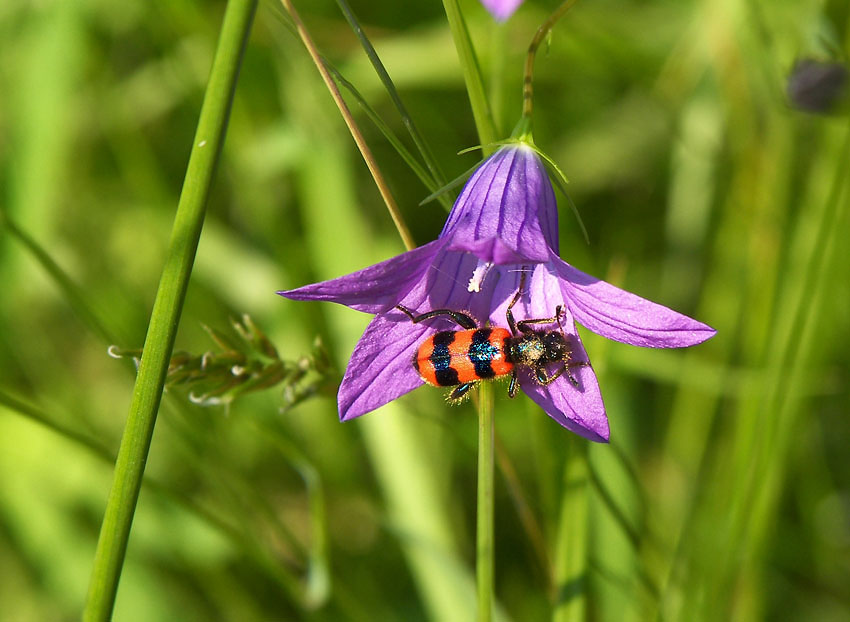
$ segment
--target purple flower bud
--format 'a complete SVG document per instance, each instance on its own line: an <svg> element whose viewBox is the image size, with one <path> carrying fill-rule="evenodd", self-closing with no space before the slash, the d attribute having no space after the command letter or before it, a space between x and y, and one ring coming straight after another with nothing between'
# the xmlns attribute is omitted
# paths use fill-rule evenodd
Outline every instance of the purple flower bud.
<svg viewBox="0 0 850 622"><path fill-rule="evenodd" d="M557 208L554 192L543 163L531 146L513 143L500 149L477 169L458 198L438 240L352 274L278 294L291 299L332 301L376 315L353 351L337 397L342 421L365 414L424 384L412 362L421 343L436 332L460 329L450 318L439 316L416 324L396 306L401 305L416 314L438 309L461 311L483 324L508 328L507 309L516 296L512 312L516 321L554 317L557 307L563 310L557 325L539 330L561 330L571 350L569 360L574 366L547 385L539 381L537 370L527 365L516 365L519 387L559 424L591 440L606 442L609 436L608 421L597 381L575 326L575 321L605 337L637 346L671 348L695 345L715 335L715 331L704 324L587 275L559 259ZM554 363L545 373L552 376L558 370Z"/></svg>
<svg viewBox="0 0 850 622"><path fill-rule="evenodd" d="M508 19L524 0L481 0L485 7L497 21L504 21Z"/></svg>
<svg viewBox="0 0 850 622"><path fill-rule="evenodd" d="M826 62L809 59L802 59L797 61L788 80L787 95L792 105L800 110L815 113L827 113L833 111L842 99L847 98L848 70L846 66L837 62Z"/></svg>

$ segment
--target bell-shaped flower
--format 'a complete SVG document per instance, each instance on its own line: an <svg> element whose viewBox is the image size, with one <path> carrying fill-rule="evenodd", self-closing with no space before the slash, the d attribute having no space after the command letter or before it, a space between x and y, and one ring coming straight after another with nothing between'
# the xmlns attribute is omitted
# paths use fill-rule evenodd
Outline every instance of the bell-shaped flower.
<svg viewBox="0 0 850 622"><path fill-rule="evenodd" d="M508 327L506 312L522 283L523 288L512 310L516 321L553 317L558 306L563 309L559 324L540 330L562 330L570 349L570 369L548 384L541 383L533 368L517 365L519 387L559 424L591 440L605 442L609 437L608 421L597 380L575 326L576 321L597 334L625 343L644 347L673 348L695 345L716 334L711 327L579 271L559 258L557 207L554 191L542 160L532 148L519 142L504 146L482 164L467 182L437 240L349 275L279 293L289 299L332 301L375 315L352 354L337 396L341 420L348 420L371 411L421 386L423 381L412 362L422 341L439 331L461 329L448 317L436 317L415 324L396 306L401 305L416 315L441 308L464 312L481 325ZM559 369L553 364L547 373L551 377Z"/></svg>

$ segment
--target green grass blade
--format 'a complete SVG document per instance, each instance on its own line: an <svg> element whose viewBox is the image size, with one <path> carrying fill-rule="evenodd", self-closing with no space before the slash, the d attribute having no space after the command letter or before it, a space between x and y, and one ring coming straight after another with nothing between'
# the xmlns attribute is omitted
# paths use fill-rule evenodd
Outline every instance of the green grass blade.
<svg viewBox="0 0 850 622"><path fill-rule="evenodd" d="M466 181L483 162L483 160L478 162L459 176L442 187L434 191L433 193L422 200L419 205L421 206L433 200L448 198L448 193L454 189L463 185Z"/></svg>
<svg viewBox="0 0 850 622"><path fill-rule="evenodd" d="M507 451L500 437L495 435L495 458L499 473L502 478L526 537L534 552L539 568L540 575L544 580L547 593L551 593L553 581L548 547L541 524L527 492Z"/></svg>
<svg viewBox="0 0 850 622"><path fill-rule="evenodd" d="M108 448L92 437L72 429L56 421L34 405L18 397L4 389L0 387L0 405L22 416L43 426L66 439L87 448L95 454L110 461L115 458Z"/></svg>
<svg viewBox="0 0 850 622"><path fill-rule="evenodd" d="M437 187L445 184L445 179L435 158L430 148L418 130L402 101L390 77L373 46L364 32L357 19L346 0L337 0L337 3L358 39L402 119L402 120L428 169Z"/></svg>
<svg viewBox="0 0 850 622"><path fill-rule="evenodd" d="M323 561L311 556L307 585L302 588L297 577L270 554L266 547L246 535L242 529L233 525L182 492L145 475L143 482L143 487L168 500L202 521L222 535L237 549L245 553L253 562L256 567L264 570L284 589L294 603L307 605L312 602L310 573L321 572L322 568L316 569L313 565ZM55 416L49 414L33 404L0 387L0 405L11 412L38 424L59 436L84 448L103 461L112 464L115 460L114 452L95 438L75 430L57 421ZM311 511L314 510L315 503L311 503ZM319 518L323 520L323 513Z"/></svg>
<svg viewBox="0 0 850 622"><path fill-rule="evenodd" d="M174 224L170 245L153 309L128 417L116 463L114 484L108 499L94 562L84 619L88 621L108 620L111 616L130 531L161 397L166 373L200 235L213 177L224 139L243 51L249 35L257 4L257 0L233 0L227 5L217 51L213 63Z"/></svg>
<svg viewBox="0 0 850 622"><path fill-rule="evenodd" d="M308 500L311 532L311 543L308 553L308 566L306 575L303 600L306 607L312 609L319 607L327 601L331 588L327 531L327 518L324 489L320 472L293 442L275 429L270 431L256 427L260 433L270 435L277 450L300 476L304 484Z"/></svg>
<svg viewBox="0 0 850 622"><path fill-rule="evenodd" d="M556 601L553 613L553 622L579 622L585 619L587 603L587 590L588 512L589 474L587 456L587 441L571 434L567 441L567 457L564 474L562 502L557 534L554 557L554 571L556 591Z"/></svg>
<svg viewBox="0 0 850 622"><path fill-rule="evenodd" d="M811 238L805 227L799 227L795 247L806 247L807 254L802 263L801 278L789 280L780 304L773 336L775 348L768 365L763 411L773 414L766 424L753 417L751 424L759 430L754 435L758 440L751 454L752 465L743 484L735 489L729 531L740 544L744 564L736 566L730 563L730 575L746 578L745 574L753 571L754 563L773 528L772 519L782 492L798 414L806 393L807 371L817 341L813 338L825 309L826 280L833 268L839 236L845 234L839 226L849 209L847 166L850 161L850 128L847 128L836 164L836 170L826 203L819 209L818 220L813 224L817 232Z"/></svg>
<svg viewBox="0 0 850 622"><path fill-rule="evenodd" d="M480 142L486 156L494 150L491 146L499 139L486 93L480 68L471 38L457 0L444 0L443 3L458 54Z"/></svg>
<svg viewBox="0 0 850 622"><path fill-rule="evenodd" d="M338 84L347 89L356 100L365 113L416 175L429 191L433 193L437 192L440 185L430 173L423 167L384 121L359 92L354 85L350 82L323 57L325 65ZM439 200L448 211L452 206L452 201L449 196L440 194Z"/></svg>
<svg viewBox="0 0 850 622"><path fill-rule="evenodd" d="M14 222L0 208L0 228L5 228L38 262L60 289L69 305L83 322L106 343L114 345L117 341L105 324L89 303L80 287L76 285L67 273L52 258L48 252Z"/></svg>

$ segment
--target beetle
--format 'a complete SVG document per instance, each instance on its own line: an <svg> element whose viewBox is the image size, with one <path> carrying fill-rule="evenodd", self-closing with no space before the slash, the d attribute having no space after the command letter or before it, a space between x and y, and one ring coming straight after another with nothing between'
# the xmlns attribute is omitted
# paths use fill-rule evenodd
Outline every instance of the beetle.
<svg viewBox="0 0 850 622"><path fill-rule="evenodd" d="M536 381L545 387L566 373L572 385L578 387L578 380L569 372L573 367L590 366L587 362L571 361L572 349L559 322L564 307L558 304L552 317L515 321L513 308L520 298L525 279L524 272L519 287L506 310L507 329L502 327L479 327L474 319L465 313L449 309L437 309L417 315L411 310L399 304L395 308L403 312L415 324L432 318L447 316L463 329L441 331L429 336L420 346L413 360L413 365L425 383L440 387L456 387L447 396L448 401L454 403L461 401L475 384L482 380L511 375L508 396L514 398L518 387L518 370L523 367L530 368ZM558 323L558 330L535 330L532 326ZM562 362L558 370L550 374L546 369L547 364Z"/></svg>

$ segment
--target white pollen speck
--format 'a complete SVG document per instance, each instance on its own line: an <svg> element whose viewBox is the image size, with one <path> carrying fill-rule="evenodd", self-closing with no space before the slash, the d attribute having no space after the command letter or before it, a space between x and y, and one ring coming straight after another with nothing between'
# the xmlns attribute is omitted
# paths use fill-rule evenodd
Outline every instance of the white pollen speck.
<svg viewBox="0 0 850 622"><path fill-rule="evenodd" d="M493 264L489 262L483 262L479 260L477 265L473 272L473 273L468 285L468 291L474 293L480 292L481 284L489 271L491 269Z"/></svg>
<svg viewBox="0 0 850 622"><path fill-rule="evenodd" d="M199 148L205 146L207 142L206 140L203 140L199 142L198 145Z"/></svg>

